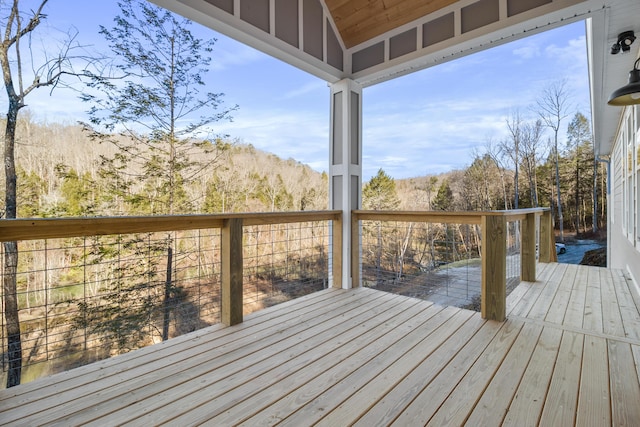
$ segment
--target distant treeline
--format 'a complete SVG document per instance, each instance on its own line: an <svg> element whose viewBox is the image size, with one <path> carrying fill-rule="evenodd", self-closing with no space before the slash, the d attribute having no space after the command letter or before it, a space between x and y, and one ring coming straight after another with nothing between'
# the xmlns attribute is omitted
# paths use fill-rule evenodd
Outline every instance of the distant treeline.
<svg viewBox="0 0 640 427"><path fill-rule="evenodd" d="M135 215L168 213L150 202L153 191L148 184L130 185L124 191L116 191L118 177L105 172L104 160L116 156L120 150L112 143L92 141L80 125L39 124L27 114L18 122L18 217L45 217ZM215 141L221 152L216 161L195 179L174 180L172 185L180 188L174 201L178 214L302 210L322 210L328 207L328 177L293 159L285 160L247 144L231 141ZM504 141L501 147L488 145L475 153L470 167L438 175L397 180L387 201L380 205L380 195L367 189L379 176L364 184L363 207L372 209L479 210L513 209L516 205L515 158ZM571 139L557 155L565 229L583 233L592 230L594 218L598 229L606 225L606 171L604 165L595 161L591 138ZM558 218L554 151L547 146L532 152L519 148L518 207L550 206ZM569 126L588 127L586 120L579 112ZM140 174L130 169L120 171L123 176Z"/></svg>
<svg viewBox="0 0 640 427"><path fill-rule="evenodd" d="M108 142L99 143L91 140L81 126L37 123L26 114L18 123L18 217L57 217L165 214L170 212L158 205L163 202L162 185L168 185L160 180L157 188L150 186L151 179L131 179L147 171L135 169L136 162L131 162L117 174L108 169L106 160L116 158L120 149ZM327 208L328 183L326 174L318 172L292 159L285 160L243 143L217 140L213 143L219 152L216 159L195 178L182 177L170 183L174 188L174 214L302 210L321 210ZM128 179L134 181L134 185L118 185ZM4 183L0 191L4 191Z"/></svg>

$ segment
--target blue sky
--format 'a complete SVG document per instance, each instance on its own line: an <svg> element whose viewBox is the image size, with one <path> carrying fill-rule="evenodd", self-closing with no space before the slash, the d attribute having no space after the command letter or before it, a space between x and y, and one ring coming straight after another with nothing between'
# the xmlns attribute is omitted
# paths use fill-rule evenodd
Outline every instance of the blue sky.
<svg viewBox="0 0 640 427"><path fill-rule="evenodd" d="M363 96L363 179L367 180L381 168L396 179L444 172L471 164L473 147L482 148L489 139L497 141L506 137L505 118L517 108L523 116L535 117L530 108L545 86L560 79L566 79L573 109L588 114L589 100L584 23L579 22L488 50L365 89ZM329 125L329 89L326 82L194 23L191 30L201 38L217 37L208 83L211 91L225 93L225 105L239 105L232 123L220 123L215 131L285 158L294 158L320 171L328 169ZM68 0L50 0L47 9L47 30L51 35L74 26L79 31L78 41L96 51L107 48L98 32L98 25L110 26L118 10L115 0L86 1ZM73 91L57 90L53 93L54 102L45 88L27 97L27 102L36 118L44 121L73 123L84 118L87 106L80 102ZM4 91L0 101L0 109L6 110Z"/></svg>

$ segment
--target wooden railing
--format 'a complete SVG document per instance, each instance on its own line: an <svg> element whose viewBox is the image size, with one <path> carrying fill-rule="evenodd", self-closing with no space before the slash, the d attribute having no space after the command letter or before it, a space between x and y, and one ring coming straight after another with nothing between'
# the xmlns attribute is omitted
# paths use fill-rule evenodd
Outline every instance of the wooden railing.
<svg viewBox="0 0 640 427"><path fill-rule="evenodd" d="M222 322L230 325L242 322L242 231L244 226L291 223L307 221L333 221L332 234L333 286L341 287L342 268L341 261L342 239L340 223L341 211L318 211L312 212L293 212L140 217L113 217L0 220L0 241L16 241L136 233L217 228L221 229L222 245ZM433 212L371 211L355 210L352 216L351 238L353 243L359 240L359 221L367 220L409 222L447 223L480 225L482 232L482 316L489 319L502 320L505 314L506 223L513 221L522 221L521 280L536 281L536 233L540 235L539 258L541 262L555 261L555 252L552 221L548 208L506 211L471 212ZM352 244L351 273L354 286L360 286L359 268L359 244ZM536 230L536 219L540 216L540 229Z"/></svg>
<svg viewBox="0 0 640 427"><path fill-rule="evenodd" d="M467 224L481 226L481 311L484 318L502 321L506 315L506 272L507 244L506 231L508 222L521 221L521 240L520 279L526 281L536 281L536 257L542 262L549 262L555 260L555 245L551 215L547 208L505 211L475 212L431 212L367 211L359 210L353 212L351 230L352 248L351 259L353 284L357 287L361 282L359 266L361 249L359 245L360 221L387 221L421 223ZM540 217L540 229L536 229L536 217ZM539 234L539 248L536 248L536 234Z"/></svg>
<svg viewBox="0 0 640 427"><path fill-rule="evenodd" d="M21 241L111 235L117 235L205 229L221 229L221 320L224 324L231 325L242 322L243 312L243 228L249 226L324 221L332 221L333 286L341 287L342 267L340 262L342 249L341 222L341 211L310 211L301 212L246 213L230 214L123 217L116 217L21 219L0 220L0 241Z"/></svg>

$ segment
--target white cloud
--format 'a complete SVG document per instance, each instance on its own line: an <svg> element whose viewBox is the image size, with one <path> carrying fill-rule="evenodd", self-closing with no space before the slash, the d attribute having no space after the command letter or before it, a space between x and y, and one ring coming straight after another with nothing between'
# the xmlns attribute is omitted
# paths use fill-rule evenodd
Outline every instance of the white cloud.
<svg viewBox="0 0 640 427"><path fill-rule="evenodd" d="M232 123L219 123L216 127L217 132L229 134L231 138L237 138L246 143L254 145L256 148L273 153L283 158L293 158L303 163L308 164L318 171L327 170L329 154L328 119L322 115L307 111L286 110L282 109L260 110L245 109L238 112Z"/></svg>
<svg viewBox="0 0 640 427"><path fill-rule="evenodd" d="M585 36L580 36L580 37L568 40L566 45L551 44L545 48L545 55L550 59L569 64L577 64L586 61L586 40Z"/></svg>
<svg viewBox="0 0 640 427"><path fill-rule="evenodd" d="M316 80L305 84L297 88L288 91L283 94L280 98L281 100L285 100L302 97L303 96L321 90L323 91L325 96L328 96L327 91L327 83L320 80Z"/></svg>
<svg viewBox="0 0 640 427"><path fill-rule="evenodd" d="M230 68L247 66L259 62L265 58L264 54L250 47L226 38L219 38L218 42L214 45L211 64L210 65L210 70L221 70Z"/></svg>
<svg viewBox="0 0 640 427"><path fill-rule="evenodd" d="M540 47L534 44L528 44L530 45L520 47L513 50L512 54L522 59L527 60L541 56Z"/></svg>

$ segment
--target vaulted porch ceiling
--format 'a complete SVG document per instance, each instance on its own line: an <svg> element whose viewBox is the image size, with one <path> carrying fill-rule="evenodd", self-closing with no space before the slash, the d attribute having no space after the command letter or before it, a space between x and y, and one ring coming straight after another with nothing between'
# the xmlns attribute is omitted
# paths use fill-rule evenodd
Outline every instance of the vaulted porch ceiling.
<svg viewBox="0 0 640 427"><path fill-rule="evenodd" d="M587 25L594 132L599 154L607 154L613 144L620 109L605 105L609 94L624 84L637 56L639 41L634 44L631 54L611 55L609 51L621 31L634 30L640 37L640 1L634 0L151 0L160 5L332 83L348 78L365 87L575 21L586 20Z"/></svg>
<svg viewBox="0 0 640 427"><path fill-rule="evenodd" d="M350 48L406 24L443 9L456 3L456 0L433 0L429 1L409 0L370 1L366 0L357 1L339 0L325 0L326 6L339 32L346 47Z"/></svg>

